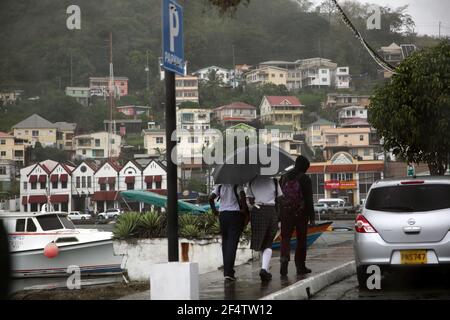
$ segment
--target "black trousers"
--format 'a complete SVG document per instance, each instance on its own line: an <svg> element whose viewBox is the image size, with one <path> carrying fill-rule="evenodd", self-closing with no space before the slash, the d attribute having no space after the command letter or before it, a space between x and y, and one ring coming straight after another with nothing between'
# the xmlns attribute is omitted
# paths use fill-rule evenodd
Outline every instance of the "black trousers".
<svg viewBox="0 0 450 320"><path fill-rule="evenodd" d="M222 236L222 250L224 269L224 276L234 276L234 266L239 239L243 230L244 224L244 216L238 211L224 211L220 213L220 218L219 216L221 234Z"/></svg>

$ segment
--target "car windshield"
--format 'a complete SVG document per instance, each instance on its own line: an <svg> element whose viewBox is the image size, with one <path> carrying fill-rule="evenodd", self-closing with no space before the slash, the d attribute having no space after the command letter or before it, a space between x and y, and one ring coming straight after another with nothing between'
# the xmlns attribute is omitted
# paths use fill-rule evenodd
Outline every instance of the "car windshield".
<svg viewBox="0 0 450 320"><path fill-rule="evenodd" d="M440 184L423 184L423 185L389 186L371 189L366 204L366 209L372 210L396 212L410 212L419 211L417 212L440 210L450 208L450 185Z"/></svg>

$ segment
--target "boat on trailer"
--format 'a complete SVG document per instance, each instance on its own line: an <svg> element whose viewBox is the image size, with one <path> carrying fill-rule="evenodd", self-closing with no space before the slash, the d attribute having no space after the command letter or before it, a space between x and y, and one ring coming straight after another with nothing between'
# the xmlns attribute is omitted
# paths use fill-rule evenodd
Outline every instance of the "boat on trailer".
<svg viewBox="0 0 450 320"><path fill-rule="evenodd" d="M331 226L333 222L332 221L329 221L325 222L319 222L313 225L309 225L307 231L307 247L310 247L324 232L328 231ZM279 249L281 244L281 235L279 232L275 237L272 248L275 249ZM296 233L294 229L290 242L291 247L295 246L297 241L296 238Z"/></svg>
<svg viewBox="0 0 450 320"><path fill-rule="evenodd" d="M32 277L67 276L70 268L78 267L83 275L92 275L122 273L121 265L123 257L114 255L113 248L113 237L112 232L101 231L96 229L76 229L71 220L67 217L67 213L59 212L48 212L43 211L38 213L0 213L0 217L7 231L8 235L12 265L12 275L19 278Z"/></svg>

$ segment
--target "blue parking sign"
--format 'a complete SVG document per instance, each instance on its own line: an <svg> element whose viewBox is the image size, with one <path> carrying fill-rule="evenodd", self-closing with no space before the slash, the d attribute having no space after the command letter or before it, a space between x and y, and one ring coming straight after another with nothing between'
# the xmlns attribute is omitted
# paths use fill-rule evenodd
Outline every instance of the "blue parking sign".
<svg viewBox="0 0 450 320"><path fill-rule="evenodd" d="M171 71L183 76L185 75L184 49L183 40L183 8L175 0L162 0L162 14L163 46L163 68L169 71Z"/></svg>

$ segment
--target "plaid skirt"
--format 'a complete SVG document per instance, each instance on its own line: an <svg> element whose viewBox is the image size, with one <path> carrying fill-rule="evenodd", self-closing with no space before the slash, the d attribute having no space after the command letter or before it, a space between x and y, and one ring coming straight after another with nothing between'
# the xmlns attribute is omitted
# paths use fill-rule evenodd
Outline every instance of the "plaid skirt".
<svg viewBox="0 0 450 320"><path fill-rule="evenodd" d="M273 241L278 229L278 216L274 206L261 206L260 210L254 206L251 211L251 249L257 251L262 251L267 248L271 248Z"/></svg>

